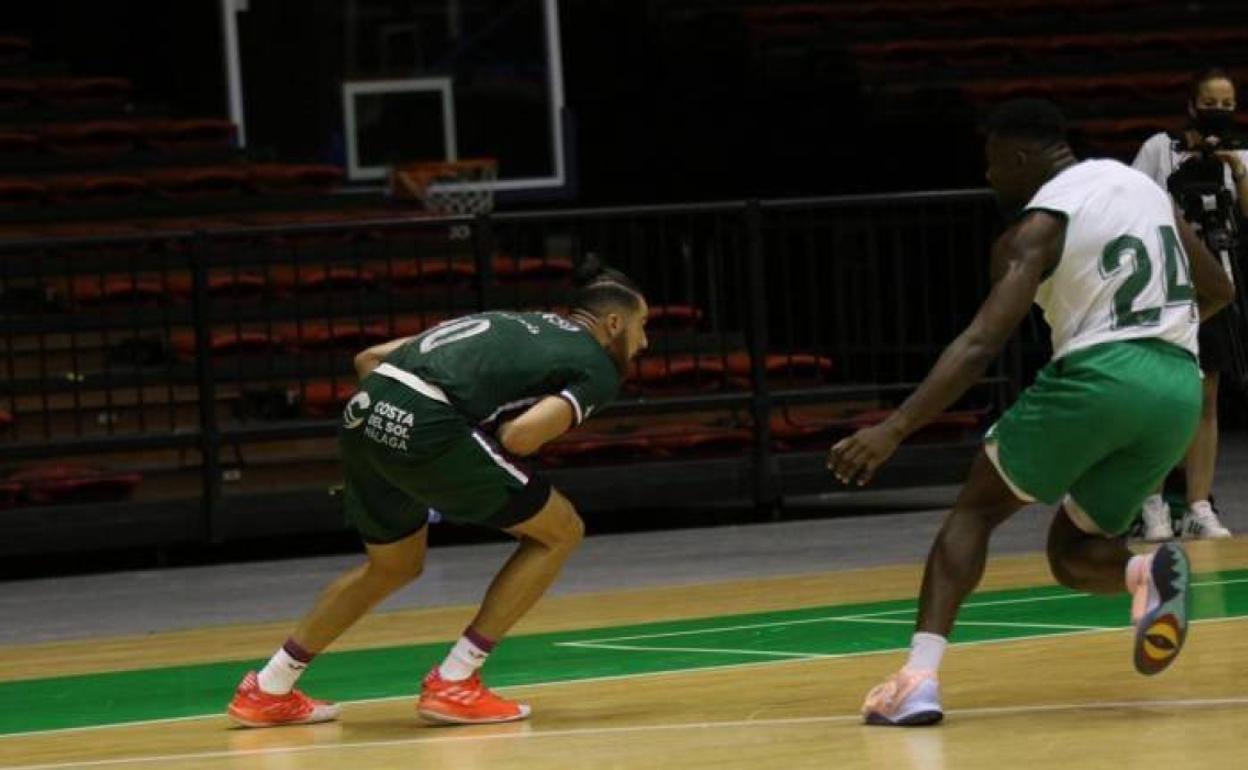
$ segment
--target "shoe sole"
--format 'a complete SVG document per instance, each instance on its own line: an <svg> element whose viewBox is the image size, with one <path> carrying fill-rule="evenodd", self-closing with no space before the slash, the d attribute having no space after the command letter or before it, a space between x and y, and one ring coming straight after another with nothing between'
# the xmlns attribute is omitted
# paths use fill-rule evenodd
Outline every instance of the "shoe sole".
<svg viewBox="0 0 1248 770"><path fill-rule="evenodd" d="M316 724L334 721L338 718L338 714L321 718L311 718L300 720L277 722L260 722L246 719L231 711L227 711L227 717L235 724L242 727L253 728L259 728L278 727L292 725L299 725Z"/></svg>
<svg viewBox="0 0 1248 770"><path fill-rule="evenodd" d="M894 720L875 712L868 713L865 717L865 724L872 726L899 727L910 727L933 726L943 721L943 712L934 710L915 712L900 719Z"/></svg>
<svg viewBox="0 0 1248 770"><path fill-rule="evenodd" d="M1143 616L1137 626L1134 649L1134 666L1139 673L1150 676L1158 674L1172 664L1184 646L1187 633L1190 599L1190 565L1184 550L1177 544L1169 543L1162 546L1155 552L1149 578L1152 586L1157 590L1160 600L1157 607Z"/></svg>
<svg viewBox="0 0 1248 770"><path fill-rule="evenodd" d="M496 724L520 721L527 719L532 713L527 709L515 716L505 717L477 719L460 717L441 713L423 708L418 708L417 713L421 719L434 724L453 725Z"/></svg>

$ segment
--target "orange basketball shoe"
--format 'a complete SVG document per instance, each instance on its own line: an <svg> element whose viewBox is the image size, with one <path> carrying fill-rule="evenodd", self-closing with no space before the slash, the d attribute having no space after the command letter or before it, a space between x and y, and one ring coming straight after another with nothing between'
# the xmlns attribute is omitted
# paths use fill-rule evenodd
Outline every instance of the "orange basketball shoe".
<svg viewBox="0 0 1248 770"><path fill-rule="evenodd" d="M252 671L245 675L227 709L227 714L232 721L245 727L265 727L294 724L308 724L336 720L341 709L337 704L313 699L296 689L285 695L275 695L266 693L260 689L256 672Z"/></svg>
<svg viewBox="0 0 1248 770"><path fill-rule="evenodd" d="M427 721L446 724L477 724L511 722L525 719L531 714L530 706L502 698L485 687L478 672L463 681L449 681L442 679L436 666L424 679L417 709L419 715Z"/></svg>

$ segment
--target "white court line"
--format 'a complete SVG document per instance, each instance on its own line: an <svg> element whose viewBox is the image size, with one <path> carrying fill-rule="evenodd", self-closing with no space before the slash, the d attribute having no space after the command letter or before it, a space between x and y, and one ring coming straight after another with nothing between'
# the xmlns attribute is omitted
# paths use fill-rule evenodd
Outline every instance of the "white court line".
<svg viewBox="0 0 1248 770"><path fill-rule="evenodd" d="M60 770L77 767L104 767L122 764L168 763L182 761L301 754L316 752L383 748L464 742L478 742L683 731L695 730L786 727L816 724L860 722L860 714L836 714L821 716L647 724L627 726L575 728L481 735L471 734L470 728L460 728L460 734L425 737L241 750L226 750L14 766L7 770ZM1119 701L1082 703L1038 704L998 707L987 707L949 710L945 714L954 717L992 716L1059 712L1137 709L1196 709L1248 705L1248 696L1223 698Z"/></svg>
<svg viewBox="0 0 1248 770"><path fill-rule="evenodd" d="M611 637L570 642L557 642L554 646L584 646L584 642L614 642L676 637L723 631L732 631L822 623L854 621L891 615L917 612L917 606L883 611L794 620L776 621L649 634ZM974 602L962 605L962 609L1008 605L1091 597L1095 595L1083 593L1066 593L1057 595ZM1231 580L1192 582L1191 587L1248 583L1248 578ZM1105 628L1084 626L1083 628Z"/></svg>
<svg viewBox="0 0 1248 770"><path fill-rule="evenodd" d="M802 658L718 665L697 666L677 669L540 682L494 688L498 691L506 692L515 689L528 689L575 684L741 669L773 665L789 662L883 655L908 650L908 645L867 651L832 654L803 654ZM86 732L174 723L220 717L224 711L176 717L0 734L0 740L68 733ZM1127 629L1093 629L968 642L955 642L951 646L958 648L1094 634ZM411 699L419 693L414 693L346 701L340 701L342 705L377 703ZM613 639L559 642L553 645L578 647L595 642L623 640L633 638L656 638L644 635L640 637L618 637ZM1209 624L1244 620L1247 616L1227 616L1227 617L1192 620L1192 624ZM1191 584L1206 586L1248 582L1247 578L1225 581L1209 581ZM1032 597L1030 601L1037 601L1085 595L1074 594L1051 597ZM816 618L789 623L823 622L828 619ZM650 652L651 648L626 648ZM868 616L858 615L845 618L854 619ZM670 652L671 648L652 648ZM680 635L685 632L673 632L667 635ZM1005 601L1018 602L1027 599Z"/></svg>

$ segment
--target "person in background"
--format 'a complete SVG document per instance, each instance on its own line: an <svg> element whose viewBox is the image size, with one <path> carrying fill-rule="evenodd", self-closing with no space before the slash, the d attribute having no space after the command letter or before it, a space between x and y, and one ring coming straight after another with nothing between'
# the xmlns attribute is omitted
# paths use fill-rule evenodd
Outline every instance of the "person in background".
<svg viewBox="0 0 1248 770"><path fill-rule="evenodd" d="M1221 373L1231 369L1233 356L1229 340L1230 332L1227 314L1222 314L1201 325L1199 339L1203 402L1200 423L1183 463L1189 508L1179 525L1180 535L1195 538L1227 538L1232 534L1222 523L1212 503L1212 491L1218 448L1218 395ZM1187 110L1189 121L1188 128L1176 137L1164 132L1154 135L1143 144L1133 162L1133 167L1151 177L1165 190L1169 179L1182 164L1196 154L1203 143L1217 144L1233 130L1238 90L1225 70L1214 68L1199 73L1192 82ZM1224 150L1214 153L1224 164L1225 185L1234 196L1241 214L1248 217L1248 150ZM1156 541L1171 539L1175 534L1169 507L1159 490L1146 500L1142 508L1145 540Z"/></svg>

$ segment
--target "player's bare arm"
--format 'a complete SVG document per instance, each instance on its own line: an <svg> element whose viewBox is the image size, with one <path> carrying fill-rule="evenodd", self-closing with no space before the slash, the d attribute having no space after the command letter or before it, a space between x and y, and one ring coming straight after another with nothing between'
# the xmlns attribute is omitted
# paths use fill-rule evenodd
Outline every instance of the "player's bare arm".
<svg viewBox="0 0 1248 770"><path fill-rule="evenodd" d="M362 380L369 374L390 354L414 338L409 336L397 339L371 347L357 354L354 359L354 365L358 378Z"/></svg>
<svg viewBox="0 0 1248 770"><path fill-rule="evenodd" d="M1215 315L1234 299L1235 288L1225 271L1184 219L1181 211L1175 206L1175 219L1184 251L1188 256L1201 319L1203 321Z"/></svg>
<svg viewBox="0 0 1248 770"><path fill-rule="evenodd" d="M1041 282L1060 257L1066 227L1064 219L1048 212L1035 211L1005 232L994 245L992 259L993 288L970 324L944 351L920 387L885 422L861 430L832 446L826 466L844 483L866 484L903 440L949 407L979 380L1029 311Z"/></svg>
<svg viewBox="0 0 1248 770"><path fill-rule="evenodd" d="M574 418L572 406L563 398L550 395L528 409L513 420L504 424L498 431L498 440L508 452L518 456L528 456L537 452L541 447L564 433L572 427Z"/></svg>

